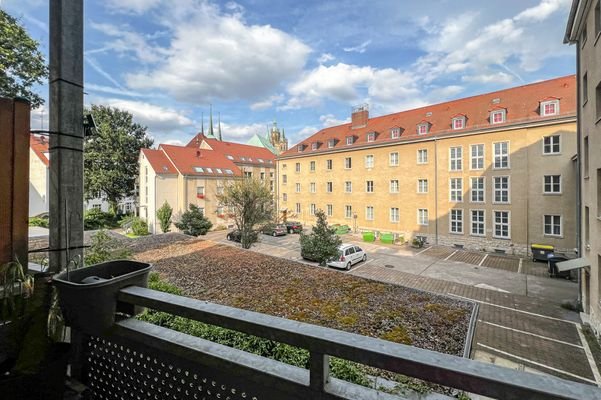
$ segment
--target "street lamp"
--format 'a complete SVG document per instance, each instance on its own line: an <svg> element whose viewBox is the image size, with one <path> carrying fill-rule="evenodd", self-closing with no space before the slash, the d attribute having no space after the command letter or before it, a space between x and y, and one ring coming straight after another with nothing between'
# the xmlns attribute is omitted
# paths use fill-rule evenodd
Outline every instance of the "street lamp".
<svg viewBox="0 0 601 400"><path fill-rule="evenodd" d="M354 229L354 233L357 233L357 213L355 212L353 213Z"/></svg>

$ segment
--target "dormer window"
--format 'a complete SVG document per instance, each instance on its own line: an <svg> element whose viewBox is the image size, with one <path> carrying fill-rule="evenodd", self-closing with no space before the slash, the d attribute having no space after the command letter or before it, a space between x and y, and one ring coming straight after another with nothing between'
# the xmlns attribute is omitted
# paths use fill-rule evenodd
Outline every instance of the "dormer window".
<svg viewBox="0 0 601 400"><path fill-rule="evenodd" d="M333 148L335 145L335 139L329 139L328 142L328 148Z"/></svg>
<svg viewBox="0 0 601 400"><path fill-rule="evenodd" d="M464 116L457 116L452 119L452 128L455 130L460 129L464 129L466 124L465 125L466 117Z"/></svg>
<svg viewBox="0 0 601 400"><path fill-rule="evenodd" d="M354 136L347 136L346 139L346 145L352 145L354 141Z"/></svg>
<svg viewBox="0 0 601 400"><path fill-rule="evenodd" d="M400 128L397 127L390 129L391 139L398 139L400 136Z"/></svg>
<svg viewBox="0 0 601 400"><path fill-rule="evenodd" d="M371 132L367 134L367 142L374 142L375 140L375 132Z"/></svg>
<svg viewBox="0 0 601 400"><path fill-rule="evenodd" d="M425 122L417 125L417 131L418 135L423 135L429 133L430 124L426 122Z"/></svg>
<svg viewBox="0 0 601 400"><path fill-rule="evenodd" d="M313 142L311 146L312 150L317 150L318 148L318 144L317 142Z"/></svg>
<svg viewBox="0 0 601 400"><path fill-rule="evenodd" d="M491 124L495 124L504 123L506 119L506 110L504 109L498 109L490 112L490 120Z"/></svg>
<svg viewBox="0 0 601 400"><path fill-rule="evenodd" d="M540 104L540 108L541 116L547 116L558 115L559 113L559 100L554 99L556 100L550 100L541 102Z"/></svg>
<svg viewBox="0 0 601 400"><path fill-rule="evenodd" d="M300 143L297 147L297 151L300 152L302 152L304 148L305 147L301 144Z"/></svg>
<svg viewBox="0 0 601 400"><path fill-rule="evenodd" d="M227 155L227 158L230 160L234 160L234 157L230 155Z"/></svg>

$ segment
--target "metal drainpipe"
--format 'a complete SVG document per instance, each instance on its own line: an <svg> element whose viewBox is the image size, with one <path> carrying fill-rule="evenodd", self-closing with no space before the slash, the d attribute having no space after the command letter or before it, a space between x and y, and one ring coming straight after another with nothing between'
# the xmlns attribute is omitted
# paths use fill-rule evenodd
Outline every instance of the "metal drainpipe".
<svg viewBox="0 0 601 400"><path fill-rule="evenodd" d="M435 168L435 205L435 243L437 246L439 242L438 223L438 153L437 136L434 136L435 152L434 164Z"/></svg>
<svg viewBox="0 0 601 400"><path fill-rule="evenodd" d="M576 73L577 81L577 200L576 235L578 254L578 258L583 256L582 236L581 232L582 226L582 201L581 190L582 186L581 151L581 138L582 134L581 129L581 83L580 79L581 73L580 52L580 41L576 40L577 52L577 69ZM577 275L578 285L578 304L582 305L582 268L580 268Z"/></svg>

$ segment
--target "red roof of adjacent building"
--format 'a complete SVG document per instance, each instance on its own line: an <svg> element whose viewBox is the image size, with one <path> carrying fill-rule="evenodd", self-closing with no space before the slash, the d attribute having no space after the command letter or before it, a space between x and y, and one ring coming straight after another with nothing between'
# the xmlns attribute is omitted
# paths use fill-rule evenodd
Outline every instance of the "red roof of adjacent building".
<svg viewBox="0 0 601 400"><path fill-rule="evenodd" d="M423 107L368 119L367 125L357 129L351 129L351 123L325 128L304 140L285 152L281 156L299 155L298 146L302 145L304 150L299 154L309 154L332 150L327 144L330 139L336 140L333 149L351 148L366 145L400 142L420 137L425 138L433 136L471 131L494 127L494 128L538 120L543 120L576 115L576 75L571 75L545 81ZM559 115L543 116L539 112L541 99L555 99L559 99ZM492 125L489 119L491 109L503 109L507 112L505 122ZM452 130L452 118L459 114L465 115L466 119L465 128ZM428 133L417 135L417 124L428 122L430 126ZM401 138L391 139L390 128L401 127ZM371 132L377 132L375 141L367 143L367 135ZM356 138L350 146L345 143L348 135ZM323 143L316 150L312 150L311 144L315 142Z"/></svg>
<svg viewBox="0 0 601 400"><path fill-rule="evenodd" d="M198 133L185 147L199 148L203 141L207 144L214 150L222 154L232 161L239 164L246 164L263 165L274 164L275 156L272 152L265 148L261 147L219 140L212 138L208 138L201 133Z"/></svg>
<svg viewBox="0 0 601 400"><path fill-rule="evenodd" d="M162 150L145 149L141 149L142 153L146 158L155 172L155 173L160 174L178 174L177 170Z"/></svg>
<svg viewBox="0 0 601 400"><path fill-rule="evenodd" d="M217 151L213 150L162 144L159 148L173 164L178 171L184 175L233 176L238 176L242 175L241 170L233 162Z"/></svg>
<svg viewBox="0 0 601 400"><path fill-rule="evenodd" d="M30 147L33 151L38 157L45 165L47 168L49 165L49 160L47 156L49 149L48 139L42 136L37 136L33 134L30 134Z"/></svg>

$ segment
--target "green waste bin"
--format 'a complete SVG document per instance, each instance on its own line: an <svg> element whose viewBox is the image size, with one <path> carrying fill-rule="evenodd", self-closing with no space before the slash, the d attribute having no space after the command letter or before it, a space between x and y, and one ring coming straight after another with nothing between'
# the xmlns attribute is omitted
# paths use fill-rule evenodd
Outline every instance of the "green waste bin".
<svg viewBox="0 0 601 400"><path fill-rule="evenodd" d="M391 233L382 233L380 236L380 240L382 243L389 244L393 244L394 242L394 235Z"/></svg>
<svg viewBox="0 0 601 400"><path fill-rule="evenodd" d="M375 236L374 232L369 231L367 232L363 232L363 241L366 242L374 242L375 240Z"/></svg>

